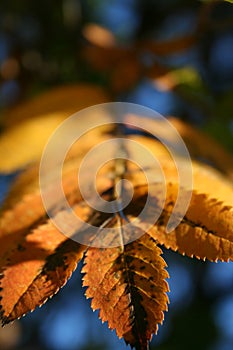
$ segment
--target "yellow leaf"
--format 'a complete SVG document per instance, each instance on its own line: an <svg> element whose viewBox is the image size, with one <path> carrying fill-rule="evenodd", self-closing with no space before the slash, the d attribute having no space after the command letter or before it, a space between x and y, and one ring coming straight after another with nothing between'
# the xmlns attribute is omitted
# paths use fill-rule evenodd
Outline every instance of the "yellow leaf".
<svg viewBox="0 0 233 350"><path fill-rule="evenodd" d="M175 127L183 139L190 153L193 158L205 160L211 163L218 169L223 173L233 179L233 156L229 153L219 144L211 138L204 133L195 128L194 127L183 122L177 118L172 117L169 120Z"/></svg>
<svg viewBox="0 0 233 350"><path fill-rule="evenodd" d="M108 132L108 127L101 128L97 128L82 136L78 142L73 145L67 154L63 169L62 168L64 183L64 187L68 181L72 182L74 186L74 191L77 184L77 177L76 175L80 164L82 160L85 155L93 146L106 140L108 137L107 130ZM40 164L38 161L36 164L32 164L27 167L17 178L13 184L4 202L2 209L5 210L11 208L15 204L21 200L22 200L23 196L39 191L39 170Z"/></svg>
<svg viewBox="0 0 233 350"><path fill-rule="evenodd" d="M50 114L46 116L42 116L27 120L16 126L5 131L0 137L0 147L1 151L0 168L0 172L12 172L30 163L40 159L43 149L50 136L55 129L65 118L65 114L59 113L55 114Z"/></svg>
<svg viewBox="0 0 233 350"><path fill-rule="evenodd" d="M206 258L211 261L215 261L219 260L224 261L233 260L233 206L229 206L224 203L209 197L205 194L200 194L193 192L191 201L187 211L180 223L172 232L167 232L167 224L173 210L177 198L178 188L176 184L171 183L167 185L167 194L166 201L161 214L156 223L148 230L148 234L166 247L179 252L184 255L192 256L205 260ZM145 196L144 190L139 188L140 192L140 196ZM143 223L139 221L138 226L144 228ZM139 203L142 199L137 198L136 203ZM134 213L130 208L132 216ZM155 198L158 198L155 191ZM134 211L136 207L134 204Z"/></svg>
<svg viewBox="0 0 233 350"><path fill-rule="evenodd" d="M76 112L82 109L95 104L107 102L108 98L105 91L101 88L97 86L89 84L79 84L75 85L67 85L56 87L35 97L28 101L24 102L17 106L7 111L5 115L3 115L3 120L2 124L5 126L13 126L26 119L30 119L44 115L44 116L56 113L61 114L67 117Z"/></svg>
<svg viewBox="0 0 233 350"><path fill-rule="evenodd" d="M101 89L97 87L89 85L78 85L57 88L34 99L8 112L4 117L8 122L12 121L13 126L6 129L4 133L0 136L0 147L1 151L0 168L0 172L6 173L14 171L40 159L44 147L52 133L61 122L72 114L86 107L99 103L106 102L107 98Z"/></svg>

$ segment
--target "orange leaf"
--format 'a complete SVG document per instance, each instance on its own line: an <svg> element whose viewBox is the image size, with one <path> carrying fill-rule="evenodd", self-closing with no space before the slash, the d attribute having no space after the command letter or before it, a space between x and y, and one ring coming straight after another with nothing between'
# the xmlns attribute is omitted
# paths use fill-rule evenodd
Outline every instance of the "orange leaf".
<svg viewBox="0 0 233 350"><path fill-rule="evenodd" d="M148 232L151 236L166 247L176 251L178 250L181 254L205 260L206 258L211 261L215 261L219 260L224 261L233 260L233 207L227 206L215 199L210 198L205 194L198 194L194 192L188 209L184 217L178 227L170 233L166 232L166 225L173 210L176 197L176 189L171 183L168 187L169 191L163 212L158 220L152 228Z"/></svg>
<svg viewBox="0 0 233 350"><path fill-rule="evenodd" d="M106 163L96 172L96 190L107 202L120 199L113 214L104 210L105 202L101 211L88 207L83 200L80 190L86 186L86 197L93 197L91 169L100 164L97 156L92 157L84 178L77 182L77 172L84 156L94 145L110 138L119 137L114 127L104 128L85 135L69 151L62 170L62 184L65 197L73 211L85 221L95 228L94 232L81 223L76 224L70 211L64 210L62 201L57 196L57 182L52 180L44 189L52 202L50 209L54 209L53 213L68 230L65 236L58 231L47 217L41 198L38 185L38 164L30 168L21 175L13 187L1 214L0 231L0 270L2 277L0 282L1 312L3 323L9 322L40 305L61 288L66 282L85 251L84 284L87 288L86 296L92 298L92 309L100 309L99 314L102 321L108 321L109 327L116 330L117 335L124 338L127 343L139 350L148 349L148 343L163 320L163 313L167 308L168 299L166 294L168 287L166 280L168 276L158 243L186 255L212 261L233 259L233 209L232 182L213 168L198 162L192 162L194 182L193 188L181 188L176 163L163 145L151 137L128 134L124 137L143 145L139 150L132 147L126 141L122 142L120 152L115 143L116 158ZM176 214L180 220L179 225L168 234L165 227L172 217L177 197L189 194L191 199L186 212L182 213L184 203L182 199ZM124 200L122 193L129 197L127 181L118 192L117 184L124 179L130 181L134 190L132 200L124 209L120 208ZM100 244L105 247L117 242L119 246L112 248L89 248L70 240L69 237L81 242ZM144 216L139 216L147 201L149 189L151 199L148 210ZM188 167L187 160L180 160L181 169L185 172ZM154 159L158 161L164 173L166 182L155 164ZM125 159L118 154L127 154L127 158L141 160L134 162ZM153 120L146 126L152 129L155 125ZM161 213L160 217L153 222L153 218L156 213ZM145 147L152 157L144 156ZM219 167L226 173L229 168ZM48 179L53 177L48 169ZM165 204L162 200L165 189ZM131 228L124 223L132 223ZM109 228L107 236L104 229Z"/></svg>
<svg viewBox="0 0 233 350"><path fill-rule="evenodd" d="M99 316L103 321L108 321L109 328L115 329L119 338L124 337L126 343L137 349L147 349L148 342L151 338L153 333L157 333L158 324L162 322L164 318L163 313L167 308L168 299L166 294L168 287L165 280L168 276L167 272L163 269L166 265L160 255L161 251L157 246L155 241L146 234L139 239L123 247L101 249L91 248L87 251L85 260L83 285L88 287L85 295L89 298L93 298L91 306L93 310L100 309ZM95 265L95 272L92 270Z"/></svg>
<svg viewBox="0 0 233 350"><path fill-rule="evenodd" d="M13 231L12 226L9 233L3 224L0 232L2 241L0 251L0 272L2 276L0 282L1 312L1 316L3 324L10 322L41 305L64 285L76 267L78 262L81 260L86 247L69 239L64 235L49 221L35 229L30 231L30 227L21 226L18 230ZM90 220L90 218L95 217L93 210L81 203L73 207L74 211L83 221ZM75 228L80 231L82 225L82 221L79 227ZM100 221L97 215L96 222ZM2 221L5 226L7 221Z"/></svg>
<svg viewBox="0 0 233 350"><path fill-rule="evenodd" d="M2 277L0 282L1 290L1 316L3 324L10 322L26 313L35 309L35 307L42 304L62 287L75 269L83 254L86 248L73 241L69 240L62 234L50 223L49 223L35 230L24 238L19 245L10 252L8 250L6 265L2 267Z"/></svg>

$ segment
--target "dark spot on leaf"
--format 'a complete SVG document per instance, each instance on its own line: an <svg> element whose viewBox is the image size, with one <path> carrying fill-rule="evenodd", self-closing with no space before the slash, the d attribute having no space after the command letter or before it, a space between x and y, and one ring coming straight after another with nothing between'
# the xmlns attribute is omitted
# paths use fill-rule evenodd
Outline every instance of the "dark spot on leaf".
<svg viewBox="0 0 233 350"><path fill-rule="evenodd" d="M165 223L163 218L162 218L158 220L158 224L161 226L164 226Z"/></svg>
<svg viewBox="0 0 233 350"><path fill-rule="evenodd" d="M24 251L27 249L25 247L20 244L17 245L17 250L20 251Z"/></svg>
<svg viewBox="0 0 233 350"><path fill-rule="evenodd" d="M126 256L126 261L129 265L134 259L134 257L130 256Z"/></svg>
<svg viewBox="0 0 233 350"><path fill-rule="evenodd" d="M115 279L119 279L120 277L120 275L117 271L116 273L115 271L114 276Z"/></svg>

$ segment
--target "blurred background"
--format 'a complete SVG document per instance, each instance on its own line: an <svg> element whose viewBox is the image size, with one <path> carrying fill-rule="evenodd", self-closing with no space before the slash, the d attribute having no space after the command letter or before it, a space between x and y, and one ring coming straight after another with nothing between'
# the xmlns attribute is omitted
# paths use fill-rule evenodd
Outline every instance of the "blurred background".
<svg viewBox="0 0 233 350"><path fill-rule="evenodd" d="M174 115L202 129L225 146L229 151L233 153L233 5L225 1L171 0L45 0L38 1L20 0L1 0L0 7L0 129L4 129L7 111L20 103L54 87L66 84L89 83L103 87L112 101L124 101L138 103L152 108L166 116ZM174 349L233 350L233 263L209 263L190 259L164 249L164 257L168 265L170 290L170 310L165 316L165 322L152 342L151 349L166 350ZM0 350L86 350L91 349L122 350L126 348L125 343L98 320L98 312L93 313L81 287L80 267L65 287L51 300L31 314L0 330ZM15 174L0 175L0 202L4 198Z"/></svg>

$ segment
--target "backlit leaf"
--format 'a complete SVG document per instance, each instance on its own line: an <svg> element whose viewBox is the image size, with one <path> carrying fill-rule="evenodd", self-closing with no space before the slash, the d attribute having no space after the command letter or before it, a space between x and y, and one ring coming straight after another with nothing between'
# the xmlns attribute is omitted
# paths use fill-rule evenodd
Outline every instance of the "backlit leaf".
<svg viewBox="0 0 233 350"><path fill-rule="evenodd" d="M137 349L147 349L148 343L152 336L152 334L157 332L158 326L164 319L163 312L167 310L168 299L166 294L168 287L165 279L169 276L164 268L166 265L160 255L161 251L157 246L155 241L145 234L138 240L123 247L101 249L91 248L87 251L83 272L85 273L83 285L88 287L85 295L89 298L93 298L91 306L93 310L100 309L99 316L103 322L107 321L110 328L115 329L119 338L123 337L126 343ZM97 267L93 273L93 266Z"/></svg>
<svg viewBox="0 0 233 350"><path fill-rule="evenodd" d="M24 102L17 106L7 111L3 118L3 126L13 126L17 123L21 122L26 119L31 119L42 116L47 116L50 114L54 114L63 115L65 118L78 111L95 104L107 102L108 98L105 91L103 91L100 87L89 84L78 84L74 85L67 85L56 87L35 97L28 101Z"/></svg>
<svg viewBox="0 0 233 350"><path fill-rule="evenodd" d="M43 149L54 130L68 117L79 110L94 104L106 102L107 98L101 89L94 86L82 85L57 88L50 92L44 94L8 112L5 116L5 120L9 121L13 120L13 126L7 129L0 136L0 147L1 151L0 168L0 172L10 172L14 171L40 159Z"/></svg>
<svg viewBox="0 0 233 350"><path fill-rule="evenodd" d="M148 232L151 236L166 247L176 251L178 250L181 254L202 259L207 259L211 261L215 261L219 260L224 261L233 260L233 206L229 206L215 199L209 197L205 194L198 194L194 192L188 209L179 226L171 232L167 232L167 224L174 207L177 196L177 186L170 184L167 187L168 192L166 202L161 215L156 223Z"/></svg>
<svg viewBox="0 0 233 350"><path fill-rule="evenodd" d="M143 135L128 130L124 138L141 145L141 149L134 149L126 141L122 142L127 158L140 160L140 166L135 162L117 156L99 168L95 181L97 192L106 201L99 210L93 208L85 202L82 190L86 187L86 198L92 199L93 185L92 169L100 164L97 152L91 159L83 180L77 177L77 173L87 152L97 144L119 136L116 127L112 126L95 129L81 137L79 141L72 146L67 155L62 170L62 185L65 198L72 210L65 210L63 198L58 197L56 177L52 177L59 169L52 167L47 174L50 181L42 188L50 200L49 209L65 230L66 236L57 229L49 218L43 205L38 181L39 167L38 158L31 156L35 163L29 166L18 178L12 187L0 214L0 296L1 316L3 324L10 322L41 305L64 285L85 253L83 285L87 287L86 296L92 299L92 310L99 310L99 317L103 322L107 321L110 329L115 329L118 336L137 350L146 350L153 334L157 333L158 327L163 321L168 302L167 291L168 291L166 265L161 256L161 251L158 244L192 257L203 259L227 261L233 259L233 185L231 179L231 156L219 150L218 145L207 139L207 148L204 152L199 146L199 140L203 145L206 137L193 129L173 119L173 123L187 142L192 156L197 159L188 164L187 159L174 159L164 145L150 135ZM128 195L128 187L123 186L119 195L116 184L123 179L130 181L133 189L133 195L130 203L122 209L118 202L114 213L105 210L105 206L123 194ZM186 186L180 183L179 171L187 175L191 164L194 181ZM179 219L176 227L167 233L167 225L174 217ZM183 213L183 199L187 194L192 199ZM140 216L149 196L150 200L149 211ZM147 128L152 131L156 124L152 120L147 122ZM113 142L115 155L119 154L119 144ZM82 219L76 223L73 219L72 211ZM179 195L181 199L178 209L174 206ZM96 246L111 246L111 248L93 248L92 243ZM93 232L83 221L95 227ZM207 164L209 159L214 163L215 168ZM16 165L17 154L10 166ZM216 154L212 157L211 150L212 145ZM144 151L149 152L152 157L146 157ZM129 114L127 122L134 117ZM201 158L206 158L207 162L203 163ZM104 228L108 228L107 235Z"/></svg>
<svg viewBox="0 0 233 350"><path fill-rule="evenodd" d="M232 179L233 179L233 157L220 145L212 139L192 126L185 123L176 118L170 118L171 123L173 124L185 142L188 149L192 157L198 158L202 160L205 160L211 163L218 169L224 173Z"/></svg>
<svg viewBox="0 0 233 350"><path fill-rule="evenodd" d="M46 300L59 290L67 281L76 267L82 256L86 248L71 240L69 240L55 228L52 224L48 223L33 231L25 237L21 237L21 241L17 238L18 243L16 247L11 245L1 267L2 277L0 281L1 291L1 315L3 323L7 323L23 315L29 311L34 310L36 306L43 304Z"/></svg>

